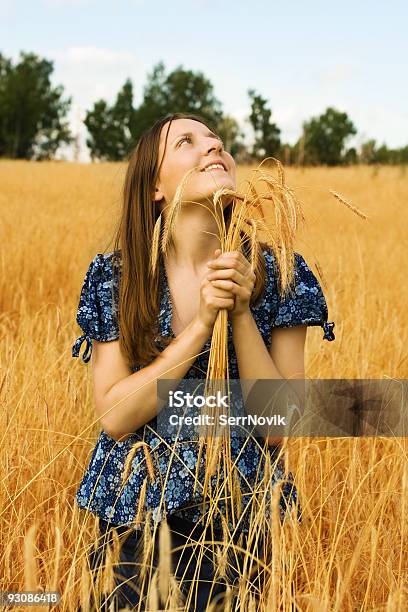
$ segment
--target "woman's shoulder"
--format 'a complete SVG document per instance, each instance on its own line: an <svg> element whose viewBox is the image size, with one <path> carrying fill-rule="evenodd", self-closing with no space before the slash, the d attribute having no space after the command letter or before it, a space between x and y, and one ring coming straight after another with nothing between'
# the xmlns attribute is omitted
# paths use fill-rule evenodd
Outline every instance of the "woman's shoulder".
<svg viewBox="0 0 408 612"><path fill-rule="evenodd" d="M111 286L113 284L117 285L121 269L121 262L120 251L114 251L106 253L98 253L94 256L89 265L85 280L91 285L100 286L103 288L107 288L106 282Z"/></svg>
<svg viewBox="0 0 408 612"><path fill-rule="evenodd" d="M92 340L105 341L116 340L119 336L119 331L117 319L119 293L118 289L119 275L114 273L116 269L120 271L120 261L117 257L117 251L107 253L98 253L94 256L87 269L80 294L76 320L84 333L77 339L72 348L72 355L78 358L81 345L86 339L87 345L83 358L84 363L89 361L92 350Z"/></svg>
<svg viewBox="0 0 408 612"><path fill-rule="evenodd" d="M268 274L268 286L267 297L271 300L273 313L272 322L274 327L285 327L299 325L321 325L325 332L323 338L327 340L335 340L333 330L334 322L328 322L328 306L320 283L304 257L301 253L294 251L294 267L293 282L287 287L287 291L281 292L279 288L279 270L276 257L271 247L267 245L263 248Z"/></svg>
<svg viewBox="0 0 408 612"><path fill-rule="evenodd" d="M103 253L97 253L92 261L95 265L97 269L101 270L101 272L108 272L116 268L120 268L122 263L121 258L121 251L119 250Z"/></svg>
<svg viewBox="0 0 408 612"><path fill-rule="evenodd" d="M315 294L321 292L320 283L304 257L301 253L294 251L293 256L293 281L281 297L288 297L294 293L298 295L306 290L308 290ZM273 290L280 295L279 286L279 280L280 272L277 258L271 246L264 245L262 251L265 259L268 277L269 281L273 287Z"/></svg>
<svg viewBox="0 0 408 612"><path fill-rule="evenodd" d="M275 255L271 246L263 243L262 248L262 252L267 263L275 274L278 273L278 266L277 259ZM294 263L295 273L303 272L312 272L302 254L294 250Z"/></svg>

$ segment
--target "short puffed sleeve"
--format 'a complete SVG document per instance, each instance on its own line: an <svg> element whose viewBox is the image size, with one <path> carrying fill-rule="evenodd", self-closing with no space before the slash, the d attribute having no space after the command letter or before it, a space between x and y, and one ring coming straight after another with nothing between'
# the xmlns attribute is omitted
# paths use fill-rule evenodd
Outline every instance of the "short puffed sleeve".
<svg viewBox="0 0 408 612"><path fill-rule="evenodd" d="M270 258L273 267L274 281L274 285L276 300L272 313L272 327L290 327L299 325L316 326L321 326L324 332L323 339L330 341L336 339L333 330L335 323L332 321L328 322L328 310L326 301L321 287L317 279L307 264L303 256L295 252L294 282L289 291L284 298L279 294L278 287L276 280L278 278L274 255L271 253Z"/></svg>
<svg viewBox="0 0 408 612"><path fill-rule="evenodd" d="M92 352L92 339L104 342L119 339L119 330L117 320L118 286L118 277L114 274L112 254L97 254L89 265L82 287L77 312L76 321L84 333L77 339L72 347L72 356L78 358L82 344L86 340L86 348L82 355L83 362L89 362Z"/></svg>

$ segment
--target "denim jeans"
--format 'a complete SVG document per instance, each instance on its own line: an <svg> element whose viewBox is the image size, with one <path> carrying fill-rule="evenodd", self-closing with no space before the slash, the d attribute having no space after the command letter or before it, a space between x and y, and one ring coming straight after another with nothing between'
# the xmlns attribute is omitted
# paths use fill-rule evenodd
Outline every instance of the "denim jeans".
<svg viewBox="0 0 408 612"><path fill-rule="evenodd" d="M171 514L167 519L170 530L172 549L183 547L172 552L172 572L178 581L182 580L180 587L185 598L191 588L192 594L189 612L198 612L205 611L207 607L216 598L220 603L227 584L226 578L215 577L215 571L212 547L204 546L204 553L200 546L186 545L189 535L195 542L203 534L204 528L199 525ZM92 572L96 571L105 559L106 547L112 543L112 531L116 529L121 543L118 563L114 566L115 582L115 593L107 594L102 602L97 603L93 602L93 610L109 610L113 600L115 611L126 607L136 610L142 598L140 609L145 611L148 579L145 580L145 587L142 594L139 579L139 572L141 565L140 555L143 545L142 541L143 533L135 530L131 531L128 527L109 525L104 519L99 519L100 545L91 552L89 559ZM228 584L232 585L236 583L242 571L242 555L236 554L229 561ZM157 568L159 556L159 538L157 532L153 557L153 570ZM205 537L206 541L216 540L222 542L222 533L214 531L212 536L208 528ZM234 536L235 544L239 536ZM245 550L245 534L243 547Z"/></svg>

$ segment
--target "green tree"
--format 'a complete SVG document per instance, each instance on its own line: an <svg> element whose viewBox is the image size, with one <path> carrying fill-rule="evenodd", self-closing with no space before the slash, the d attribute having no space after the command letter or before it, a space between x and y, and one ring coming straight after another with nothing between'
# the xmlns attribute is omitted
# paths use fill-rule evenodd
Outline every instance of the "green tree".
<svg viewBox="0 0 408 612"><path fill-rule="evenodd" d="M397 150L397 163L402 164L408 164L408 145L406 146L401 148Z"/></svg>
<svg viewBox="0 0 408 612"><path fill-rule="evenodd" d="M158 119L162 116L176 112L195 113L200 115L212 127L216 130L223 119L223 115L221 102L215 97L212 83L200 72L194 72L190 70L184 70L182 66L178 66L175 70L166 76L165 65L161 60L153 68L152 72L148 76L144 89L142 102L136 111L135 128L135 140Z"/></svg>
<svg viewBox="0 0 408 612"><path fill-rule="evenodd" d="M133 134L135 130L135 111L133 107L133 87L129 78L117 95L115 102L110 108L107 102L101 99L96 102L92 110L87 112L84 122L89 133L86 143L90 150L91 158L94 159L118 161L124 159L129 152L133 144L134 140Z"/></svg>
<svg viewBox="0 0 408 612"><path fill-rule="evenodd" d="M325 165L332 166L348 162L345 156L345 148L348 138L358 132L346 113L340 112L330 106L322 115L303 123L303 131L305 158L305 163L313 165Z"/></svg>
<svg viewBox="0 0 408 612"><path fill-rule="evenodd" d="M143 100L138 108L134 108L132 84L128 79L111 108L103 99L95 103L93 109L87 112L85 123L90 135L87 141L92 159L117 160L123 159L137 142L144 131L150 127L157 119L174 112L191 112L201 115L214 130L226 130L221 104L214 96L212 83L199 72L186 71L180 66L167 76L163 62L158 62L148 75L146 84L143 91ZM228 129L230 136L235 134L231 123ZM240 146L232 139L231 147ZM238 132L234 135L238 139Z"/></svg>
<svg viewBox="0 0 408 612"><path fill-rule="evenodd" d="M244 142L243 143L244 134L240 128L236 119L226 114L217 124L217 132L223 140L225 149L235 158L238 160L244 155L245 155L246 149Z"/></svg>
<svg viewBox="0 0 408 612"><path fill-rule="evenodd" d="M395 163L397 155L395 150L388 149L387 145L385 143L379 147L375 151L375 163L380 164L384 164Z"/></svg>
<svg viewBox="0 0 408 612"><path fill-rule="evenodd" d="M378 147L375 139L371 139L362 144L359 153L359 159L360 163L371 164L404 164L408 163L408 146L397 149L389 149L385 143Z"/></svg>
<svg viewBox="0 0 408 612"><path fill-rule="evenodd" d="M271 122L272 111L267 108L267 100L256 93L252 88L247 91L251 101L251 112L249 117L249 121L253 129L255 136L255 141L252 150L252 154L254 158L268 157L271 156L276 157L280 150L280 130L275 123Z"/></svg>
<svg viewBox="0 0 408 612"><path fill-rule="evenodd" d="M53 62L43 59L32 53L20 52L20 61L13 66L11 61L0 54L0 156L15 159L51 159L62 144L69 144L73 141L66 118L73 98L62 99L64 90L62 86L52 87L50 79L53 69Z"/></svg>
<svg viewBox="0 0 408 612"><path fill-rule="evenodd" d="M143 98L142 102L136 110L135 140L138 140L143 132L149 128L154 122L162 116L170 112L166 97L167 86L166 82L167 80L164 62L160 61L154 66L152 70L147 76L147 80L143 90Z"/></svg>
<svg viewBox="0 0 408 612"><path fill-rule="evenodd" d="M343 159L343 163L347 165L354 165L356 164L358 160L358 156L357 151L355 147L350 147L344 154Z"/></svg>
<svg viewBox="0 0 408 612"><path fill-rule="evenodd" d="M376 151L376 140L372 139L362 144L360 148L359 157L359 162L365 164L371 164L375 163Z"/></svg>

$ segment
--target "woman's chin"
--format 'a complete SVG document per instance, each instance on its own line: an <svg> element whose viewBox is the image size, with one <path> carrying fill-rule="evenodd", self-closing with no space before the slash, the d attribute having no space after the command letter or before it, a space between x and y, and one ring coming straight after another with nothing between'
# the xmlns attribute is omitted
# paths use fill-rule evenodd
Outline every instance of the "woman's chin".
<svg viewBox="0 0 408 612"><path fill-rule="evenodd" d="M217 184L213 184L210 188L203 190L198 191L191 193L191 197L186 191L183 198L187 201L203 202L204 203L212 202L216 193L221 189L225 189L235 191L236 189L236 185L232 179L228 179L226 180L221 180L217 181ZM225 207L229 201L230 203L230 196L226 195L223 199L224 205Z"/></svg>
<svg viewBox="0 0 408 612"><path fill-rule="evenodd" d="M208 196L206 197L213 198L216 193L221 189L225 189L234 191L236 190L236 186L234 182L230 179L225 179L223 180L219 180L216 185L212 185L214 186L208 191Z"/></svg>

